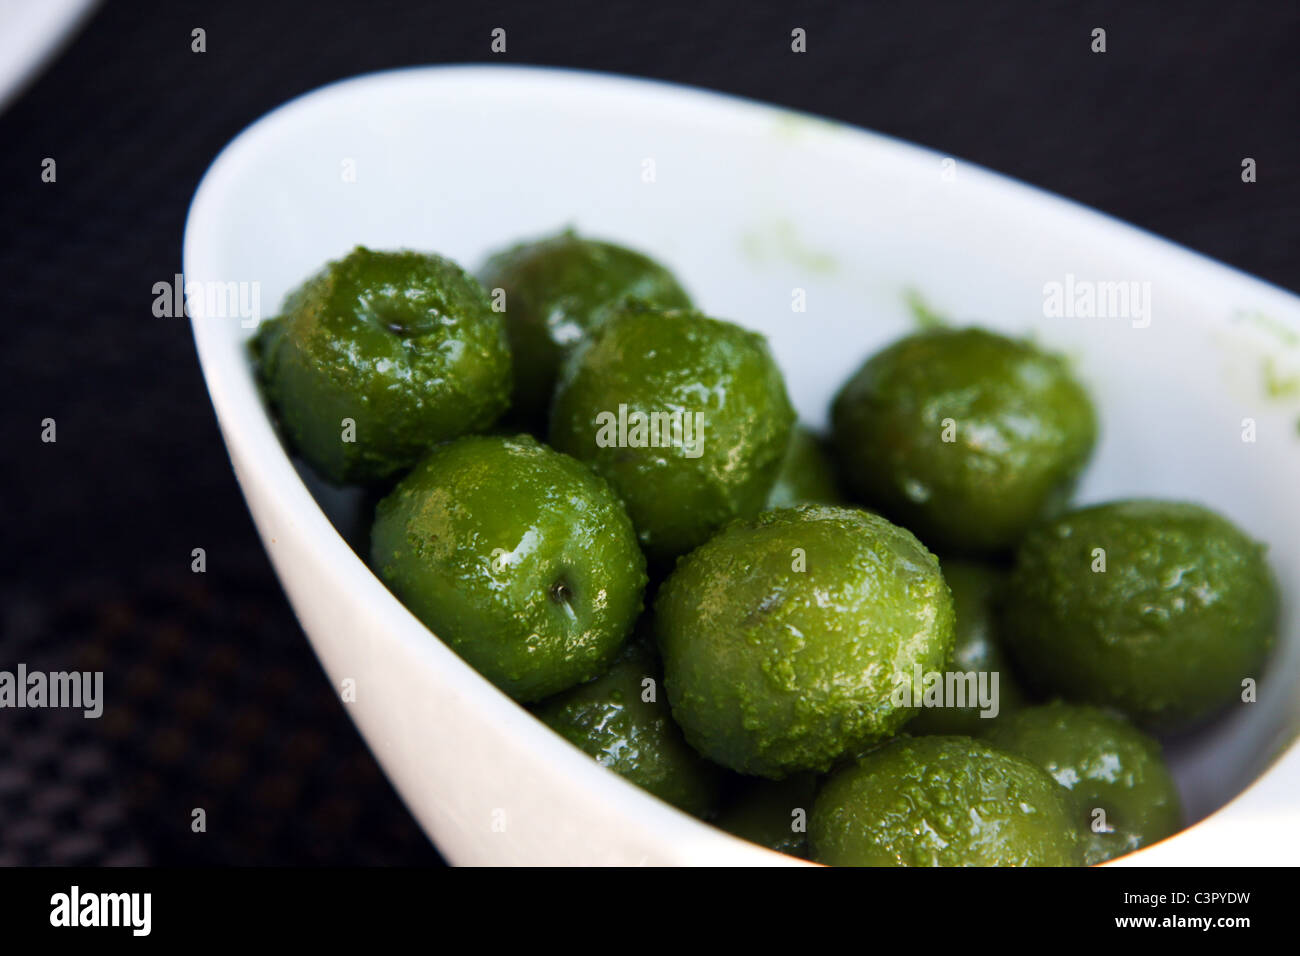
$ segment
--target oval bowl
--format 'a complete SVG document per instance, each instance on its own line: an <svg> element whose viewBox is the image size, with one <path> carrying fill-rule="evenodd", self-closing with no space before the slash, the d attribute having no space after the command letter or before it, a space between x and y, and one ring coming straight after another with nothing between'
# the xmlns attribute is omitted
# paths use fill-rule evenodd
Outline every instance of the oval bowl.
<svg viewBox="0 0 1300 956"><path fill-rule="evenodd" d="M1300 573L1300 431L1300 298L1108 217L950 157L842 124L709 92L613 76L537 68L459 66L402 69L339 82L293 100L248 127L221 152L199 185L187 218L183 254L186 296L202 369L241 490L296 615L355 723L413 814L449 861L460 864L780 864L797 862L731 837L665 805L585 757L489 684L435 638L391 595L347 542L365 539L359 496L322 486L285 454L259 396L244 346L258 317L273 314L286 291L354 245L439 251L474 270L491 249L567 226L644 250L674 268L703 309L767 334L802 419L820 427L835 389L869 353L915 327L918 301L939 314L1034 338L1070 356L1098 404L1104 431L1077 500L1154 496L1205 502L1268 543L1284 596L1281 645L1252 705L1238 708L1211 727L1167 744L1193 827L1123 860L1125 864L1292 863L1300 836L1300 751L1292 745L1300 725L1300 646L1291 585Z"/></svg>

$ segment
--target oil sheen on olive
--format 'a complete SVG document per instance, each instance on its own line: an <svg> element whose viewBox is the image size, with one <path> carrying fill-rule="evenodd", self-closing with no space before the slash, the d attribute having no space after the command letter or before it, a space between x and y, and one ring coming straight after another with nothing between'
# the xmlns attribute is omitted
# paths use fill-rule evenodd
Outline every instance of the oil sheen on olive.
<svg viewBox="0 0 1300 956"><path fill-rule="evenodd" d="M557 386L551 419L550 440L555 447L585 462L610 482L625 502L644 549L653 560L670 559L701 544L732 519L755 514L764 506L785 455L794 417L782 376L763 337L738 326L691 312L626 308L593 329L564 363Z"/></svg>
<svg viewBox="0 0 1300 956"><path fill-rule="evenodd" d="M512 365L503 323L479 284L449 259L417 252L376 252L360 247L341 260L331 263L288 296L280 316L263 323L253 347L264 391L291 446L320 474L333 483L379 484L398 476L438 442L489 427L507 407Z"/></svg>
<svg viewBox="0 0 1300 956"><path fill-rule="evenodd" d="M968 694L966 706L953 706L954 702L945 700L943 707L923 707L905 729L910 734L950 734L975 736L990 729L996 721L1024 705L1025 696L996 637L997 623L995 605L1003 581L1001 572L987 565L945 558L941 563L944 577L952 593L955 615L953 651L943 671L965 675L985 675L986 686L992 691L992 675L997 674L996 715L982 716L983 707L969 693L978 690L978 684L965 683L964 692Z"/></svg>
<svg viewBox="0 0 1300 956"><path fill-rule="evenodd" d="M1022 710L996 723L985 736L988 741L1026 759L1050 773L1075 799L1075 822L1081 835L1087 865L1112 859L1168 837L1181 827L1181 805L1175 783L1162 757L1160 744L1118 715L1093 707L1056 702Z"/></svg>
<svg viewBox="0 0 1300 956"><path fill-rule="evenodd" d="M836 773L822 786L811 816L810 843L815 861L838 866L1073 866L1083 862L1069 794L1049 774L1025 759L964 736L898 737Z"/></svg>
<svg viewBox="0 0 1300 956"><path fill-rule="evenodd" d="M723 771L705 760L687 744L672 718L662 687L661 666L652 643L643 636L633 637L606 674L550 698L532 709L535 715L563 737L600 763L665 801L692 815L706 817L717 807Z"/></svg>
<svg viewBox="0 0 1300 956"><path fill-rule="evenodd" d="M479 273L483 286L491 293L502 290L505 324L515 362L510 419L521 426L544 434L558 366L564 355L581 338L619 306L632 299L665 308L690 308L692 302L669 270L643 254L616 244L580 237L571 230L539 240L517 244L490 257Z"/></svg>
<svg viewBox="0 0 1300 956"><path fill-rule="evenodd" d="M915 714L898 689L914 683L914 669L939 670L952 648L953 606L937 560L908 532L873 514L832 505L767 511L755 518L740 520L679 561L657 596L655 623L672 710L690 742L709 758L740 773L779 779L801 771L826 771L837 758L892 735Z"/></svg>
<svg viewBox="0 0 1300 956"><path fill-rule="evenodd" d="M1091 401L1062 360L1025 342L980 329L937 328L908 336L871 357L841 389L832 406L833 435L845 485L860 501L914 531L929 546L945 554L999 552L1013 547L1031 524L1065 505L1096 441L1097 424Z"/></svg>
<svg viewBox="0 0 1300 956"><path fill-rule="evenodd" d="M378 506L371 541L373 566L399 599L443 641L495 684L520 701L535 701L602 674L614 660L641 609L646 577L644 560L623 507L606 483L580 463L524 436L472 436L436 447Z"/></svg>
<svg viewBox="0 0 1300 956"><path fill-rule="evenodd" d="M1242 700L1244 680L1259 680L1276 638L1277 590L1264 548L1220 515L1195 504L1148 500L1132 500L1091 506L1065 514L1033 530L1020 547L1007 591L1003 616L1005 645L1024 675L1043 691L1077 702L1114 707L1150 729L1166 731L1189 727Z"/></svg>

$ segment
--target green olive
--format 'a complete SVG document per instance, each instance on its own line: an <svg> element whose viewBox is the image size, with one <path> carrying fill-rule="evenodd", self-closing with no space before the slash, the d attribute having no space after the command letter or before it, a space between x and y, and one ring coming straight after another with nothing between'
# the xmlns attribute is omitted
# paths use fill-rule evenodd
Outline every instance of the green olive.
<svg viewBox="0 0 1300 956"><path fill-rule="evenodd" d="M790 507L802 504L842 504L843 500L839 490L833 464L817 435L802 425L792 429L786 454L775 482L768 496L766 508Z"/></svg>
<svg viewBox="0 0 1300 956"><path fill-rule="evenodd" d="M644 549L653 559L670 559L701 544L733 518L755 515L764 505L782 463L794 417L781 375L763 337L732 324L687 311L658 311L629 308L605 320L580 343L562 368L552 411L550 441L557 448L585 462L610 482L625 502Z"/></svg>
<svg viewBox="0 0 1300 956"><path fill-rule="evenodd" d="M1022 710L993 725L986 737L991 743L1023 757L1050 773L1061 785L1072 792L1076 807L1074 820L1082 836L1086 863L1091 865L1115 858L1170 836L1181 827L1181 806L1175 782L1164 762L1159 744L1120 716L1092 707L1055 703Z"/></svg>
<svg viewBox="0 0 1300 956"><path fill-rule="evenodd" d="M544 434L559 363L578 340L620 306L634 300L665 308L690 308L690 299L670 272L649 257L619 245L580 237L570 230L544 239L519 244L493 255L479 273L483 286L494 295L499 291L510 347L516 358L510 420Z"/></svg>
<svg viewBox="0 0 1300 956"><path fill-rule="evenodd" d="M650 641L640 636L631 640L606 674L551 698L534 708L534 715L602 765L682 810L700 817L710 815L718 803L722 772L689 747L673 720L662 687L661 665Z"/></svg>
<svg viewBox="0 0 1300 956"><path fill-rule="evenodd" d="M946 558L942 563L943 574L952 594L955 614L953 650L944 669L945 675L952 673L963 675L961 690L967 697L963 706L945 698L940 707L924 707L906 727L908 734L951 734L976 736L988 730L999 719L1024 705L1025 696L996 637L997 619L995 604L1003 582L1001 574L992 567ZM979 701L981 686L989 692L986 704Z"/></svg>
<svg viewBox="0 0 1300 956"><path fill-rule="evenodd" d="M331 263L287 297L281 316L263 323L254 344L260 380L288 441L317 472L333 483L383 484L411 467L436 443L489 427L507 407L512 364L503 324L479 284L450 260L417 252L375 252L359 247L342 260Z"/></svg>
<svg viewBox="0 0 1300 956"><path fill-rule="evenodd" d="M609 486L580 463L523 436L471 436L437 447L379 503L371 538L372 563L382 579L417 617L476 669L518 700L535 701L602 674L613 662L641 609L647 572L629 520Z"/></svg>
<svg viewBox="0 0 1300 956"><path fill-rule="evenodd" d="M891 736L916 713L899 691L914 685L915 673L940 669L952 648L953 606L937 560L908 532L871 513L835 506L803 506L766 512L756 518L739 520L679 562L657 595L655 621L672 711L691 743L710 759L741 773L778 779L802 771L826 771L839 757Z"/></svg>
<svg viewBox="0 0 1300 956"><path fill-rule="evenodd" d="M936 329L908 336L870 358L837 394L832 407L834 438L846 486L864 503L914 531L928 545L943 553L989 554L1013 547L1034 522L1064 506L1094 446L1097 428L1092 404L1063 361L1025 342L979 329Z"/></svg>
<svg viewBox="0 0 1300 956"><path fill-rule="evenodd" d="M1035 529L1022 543L1009 584L1003 617L1005 644L1025 675L1042 690L1074 701L1116 708L1148 728L1175 730L1192 726L1233 704L1259 679L1277 635L1277 590L1264 548L1220 515L1194 504L1137 500L1091 506L1065 514Z"/></svg>
<svg viewBox="0 0 1300 956"><path fill-rule="evenodd" d="M834 774L820 791L811 816L810 841L815 861L838 866L1072 866L1082 862L1069 793L1046 772L1025 759L961 735L895 739Z"/></svg>

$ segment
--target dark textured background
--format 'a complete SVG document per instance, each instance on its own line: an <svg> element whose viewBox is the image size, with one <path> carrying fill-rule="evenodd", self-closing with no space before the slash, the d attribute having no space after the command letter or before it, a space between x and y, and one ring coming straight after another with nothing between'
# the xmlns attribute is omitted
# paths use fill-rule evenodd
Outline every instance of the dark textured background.
<svg viewBox="0 0 1300 956"><path fill-rule="evenodd" d="M574 66L677 80L828 115L932 146L1092 205L1292 289L1300 288L1296 219L1300 204L1300 4L1058 3L749 4L473 3L187 3L138 0L105 5L37 83L0 118L0 288L4 304L0 360L0 484L5 563L0 596L0 668L104 669L108 710L99 722L50 711L0 711L0 863L436 863L437 859L357 737L300 634L257 540L223 451L184 320L153 318L151 286L178 271L186 205L209 160L245 125L288 98L343 76L399 65L489 60L489 30L508 29L509 61ZM790 27L808 29L809 53L789 54ZM1089 52L1092 27L1107 28L1109 53ZM208 833L189 832L190 809L207 808ZM1258 160L1259 182L1240 183L1242 157ZM40 443L40 420L57 419L58 444ZM193 547L207 548L208 573L189 572ZM208 52L190 53L190 29L206 28ZM57 158L58 183L40 182L41 159Z"/></svg>

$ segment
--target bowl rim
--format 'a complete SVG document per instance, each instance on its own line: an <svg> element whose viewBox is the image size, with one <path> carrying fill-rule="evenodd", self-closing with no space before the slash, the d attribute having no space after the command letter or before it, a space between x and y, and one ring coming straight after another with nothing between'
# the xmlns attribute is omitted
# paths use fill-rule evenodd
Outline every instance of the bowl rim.
<svg viewBox="0 0 1300 956"><path fill-rule="evenodd" d="M202 373L231 459L256 463L254 477L288 531L310 541L328 578L325 587L351 589L377 618L375 632L387 635L426 666L444 671L462 689L471 707L509 733L516 733L617 812L635 815L662 840L680 842L682 851L672 854L682 861L737 864L806 863L748 842L677 810L596 763L477 673L399 602L332 524L303 481L276 434L245 359L242 369L231 361L231 334L218 323L204 321L201 307L189 312ZM748 123L794 118L811 121L810 135L857 136L936 162L948 154L847 123L735 95L670 82L606 72L553 67L477 64L407 66L346 77L300 94L255 119L225 144L204 173L187 210L182 245L182 274L188 277L218 254L206 226L213 207L239 175L261 155L261 143L285 121L317 107L337 93L432 82L549 83L560 93L565 85L598 86L610 94L680 101L687 96L693 109L725 110ZM1027 201L1049 204L1095 228L1113 230L1163 256L1193 257L1215 281L1249 282L1265 297L1278 296L1292 308L1300 308L1300 298L1290 291L1085 205L959 158L964 174ZM1163 841L1117 859L1131 865L1162 864L1170 844L1224 820L1249 797L1300 782L1300 744L1294 735L1261 773L1222 807ZM391 781L394 776L363 731L362 736ZM255 521L268 553L272 549L259 522ZM247 504L251 505L243 484L248 478L237 473ZM310 633L306 634L319 660L320 651Z"/></svg>

